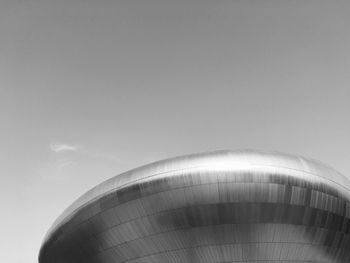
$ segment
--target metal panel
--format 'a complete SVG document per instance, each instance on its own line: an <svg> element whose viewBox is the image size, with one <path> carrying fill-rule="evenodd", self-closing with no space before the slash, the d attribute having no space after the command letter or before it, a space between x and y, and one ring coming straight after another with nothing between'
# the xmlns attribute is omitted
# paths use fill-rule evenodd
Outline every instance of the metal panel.
<svg viewBox="0 0 350 263"><path fill-rule="evenodd" d="M46 236L39 255L39 263L85 263L130 262L141 263L168 262L192 262L257 262L261 263L292 262L308 262L341 263L350 262L350 180L326 165L302 157L283 154L248 151L233 152L229 151L179 157L155 163L135 169L110 179L92 189L75 202L58 218Z"/></svg>

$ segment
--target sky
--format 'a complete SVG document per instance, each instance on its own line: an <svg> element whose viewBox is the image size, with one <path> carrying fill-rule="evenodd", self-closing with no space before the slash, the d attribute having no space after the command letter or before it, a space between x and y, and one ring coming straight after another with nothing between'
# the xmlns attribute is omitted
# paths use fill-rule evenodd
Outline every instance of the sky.
<svg viewBox="0 0 350 263"><path fill-rule="evenodd" d="M138 0L83 0L0 0L0 194L1 216L0 233L1 261L11 263L36 263L39 249L44 235L57 216L79 196L100 182L125 171L153 161L185 154L224 149L253 149L298 154L319 160L332 166L345 175L350 177L350 1L280 1Z"/></svg>

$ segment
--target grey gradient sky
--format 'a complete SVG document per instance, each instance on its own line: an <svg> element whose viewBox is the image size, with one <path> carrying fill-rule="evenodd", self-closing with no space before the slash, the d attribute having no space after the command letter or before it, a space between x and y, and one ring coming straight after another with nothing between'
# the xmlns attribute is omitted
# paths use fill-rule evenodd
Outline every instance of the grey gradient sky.
<svg viewBox="0 0 350 263"><path fill-rule="evenodd" d="M157 0L99 1L1 0L0 5L0 144L0 176L1 217L0 232L1 262L35 263L42 238L56 217L81 194L98 183L114 175L146 163L176 155L220 149L249 149L273 150L304 155L327 163L346 175L350 175L350 1L255 1Z"/></svg>

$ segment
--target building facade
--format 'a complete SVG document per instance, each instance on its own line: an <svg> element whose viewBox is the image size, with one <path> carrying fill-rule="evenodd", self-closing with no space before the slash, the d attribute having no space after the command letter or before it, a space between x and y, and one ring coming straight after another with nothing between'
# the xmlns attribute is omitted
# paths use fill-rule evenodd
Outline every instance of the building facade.
<svg viewBox="0 0 350 263"><path fill-rule="evenodd" d="M240 262L275 263L313 262L332 263L350 263L350 180L333 169L316 161L297 156L278 153L270 153L254 151L220 151L173 158L143 166L114 177L102 183L89 191L72 204L56 221L46 235L39 254L39 263L219 263Z"/></svg>

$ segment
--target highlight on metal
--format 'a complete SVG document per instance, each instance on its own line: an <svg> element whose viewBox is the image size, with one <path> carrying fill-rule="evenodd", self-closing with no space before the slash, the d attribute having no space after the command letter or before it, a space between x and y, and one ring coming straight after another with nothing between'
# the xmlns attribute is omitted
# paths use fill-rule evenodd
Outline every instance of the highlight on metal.
<svg viewBox="0 0 350 263"><path fill-rule="evenodd" d="M189 263L227 263L231 262L286 263L316 262L329 263L350 263L350 180L330 167L313 160L302 157L279 153L270 153L255 151L219 151L208 153L191 155L164 160L137 168L114 177L95 187L83 195L62 213L47 233L39 253L39 263Z"/></svg>

